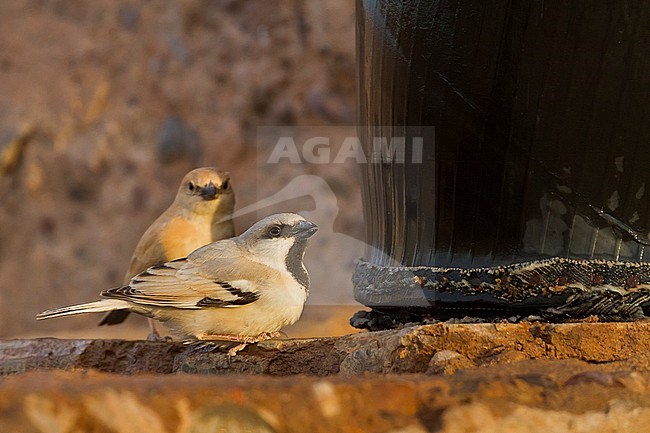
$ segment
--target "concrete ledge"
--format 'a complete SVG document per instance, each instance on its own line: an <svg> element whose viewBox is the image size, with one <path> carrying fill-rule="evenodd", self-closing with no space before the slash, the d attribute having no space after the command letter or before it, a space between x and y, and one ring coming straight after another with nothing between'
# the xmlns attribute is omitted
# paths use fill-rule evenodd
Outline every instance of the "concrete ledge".
<svg viewBox="0 0 650 433"><path fill-rule="evenodd" d="M250 373L282 376L296 374L323 376L335 374L384 373L448 373L479 366L502 364L529 359L574 359L589 363L613 363L626 368L644 371L650 371L650 322L631 323L517 324L439 324L331 338L268 341L250 347L231 359L222 351L205 352L193 350L179 343L114 340L62 340L54 339L14 340L0 342L0 374L15 374L40 369L91 369L112 373L125 374L146 373L167 374L179 372L199 374Z"/></svg>

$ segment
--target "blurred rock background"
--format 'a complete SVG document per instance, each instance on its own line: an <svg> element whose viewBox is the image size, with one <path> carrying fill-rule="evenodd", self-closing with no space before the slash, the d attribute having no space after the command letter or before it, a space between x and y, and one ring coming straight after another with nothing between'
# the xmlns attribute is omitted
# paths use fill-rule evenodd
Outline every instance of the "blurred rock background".
<svg viewBox="0 0 650 433"><path fill-rule="evenodd" d="M68 336L145 337L144 322L130 318L126 326L96 328L97 315L36 323L35 313L56 306L93 300L101 290L120 284L134 247L143 231L170 204L182 175L195 166L210 165L231 171L238 209L277 192L298 175L315 175L325 180L337 198L332 231L362 240L362 218L356 168L351 164L306 165L264 167L259 157L257 138L259 126L278 125L319 126L354 124L355 106L354 2L347 0L268 1L220 0L137 1L113 0L7 0L0 3L0 301L0 337L51 335ZM307 262L314 275L311 305L298 327L289 330L289 335L323 335L350 332L347 322L351 310L350 258L362 252L352 247L337 255L336 246L323 237L315 238ZM311 205L303 197L235 220L239 233L260 217L277 210L300 210Z"/></svg>

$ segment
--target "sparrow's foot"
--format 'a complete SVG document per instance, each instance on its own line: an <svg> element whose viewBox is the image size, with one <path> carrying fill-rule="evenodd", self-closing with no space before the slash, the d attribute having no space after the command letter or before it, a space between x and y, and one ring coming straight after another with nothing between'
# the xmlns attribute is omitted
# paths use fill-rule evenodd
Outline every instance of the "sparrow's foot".
<svg viewBox="0 0 650 433"><path fill-rule="evenodd" d="M229 348L228 353L229 357L233 357L240 351L244 349L247 345L252 344L271 339L281 337L279 336L283 335L278 332L274 332L270 333L266 332L260 334L256 336L243 336L239 337L241 342L239 345Z"/></svg>
<svg viewBox="0 0 650 433"><path fill-rule="evenodd" d="M228 356L229 358L234 356L246 347L248 343L244 342L239 342L239 344L232 344L235 342L220 340L209 341L207 340L190 340L182 342L190 347L188 354L194 355L197 354L202 354L216 352L221 352L227 349Z"/></svg>
<svg viewBox="0 0 650 433"><path fill-rule="evenodd" d="M171 337L162 337L155 327L155 323L152 318L148 318L149 332L148 336L147 337L147 341L161 342L163 341L170 342L172 341Z"/></svg>
<svg viewBox="0 0 650 433"><path fill-rule="evenodd" d="M241 344L231 347L228 351L228 356L230 357L234 357L237 353L238 352L244 349L247 345L247 343L241 343Z"/></svg>
<svg viewBox="0 0 650 433"><path fill-rule="evenodd" d="M230 357L235 356L236 353L244 349L247 345L275 338L281 337L283 335L279 332L266 332L253 336L248 336L224 334L201 334L196 336L203 342L208 344L212 343L215 347L219 347L218 342L230 342L239 343L239 344L229 348L227 353Z"/></svg>
<svg viewBox="0 0 650 433"><path fill-rule="evenodd" d="M217 342L197 340L187 340L182 342L189 347L189 354L206 353L210 353L216 350L225 348Z"/></svg>
<svg viewBox="0 0 650 433"><path fill-rule="evenodd" d="M147 341L156 342L166 342L170 343L174 341L173 340L170 336L162 336L157 333L149 333L147 337Z"/></svg>
<svg viewBox="0 0 650 433"><path fill-rule="evenodd" d="M287 335L281 332L277 331L275 332L267 332L259 334L256 338L257 338L257 342L261 341L265 341L271 339L285 337Z"/></svg>
<svg viewBox="0 0 650 433"><path fill-rule="evenodd" d="M282 334L278 332L264 332L254 336L231 335L227 334L204 334L197 336L199 339L209 341L221 341L236 342L250 344L275 338L282 336Z"/></svg>
<svg viewBox="0 0 650 433"><path fill-rule="evenodd" d="M198 334L197 337L199 340L208 341L222 341L243 343L251 342L250 339L254 337L236 335L226 334Z"/></svg>

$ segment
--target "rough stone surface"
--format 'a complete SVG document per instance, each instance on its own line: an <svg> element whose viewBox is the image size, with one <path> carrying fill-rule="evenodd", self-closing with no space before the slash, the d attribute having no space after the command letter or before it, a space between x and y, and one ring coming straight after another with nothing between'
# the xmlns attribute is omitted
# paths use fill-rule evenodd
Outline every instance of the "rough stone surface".
<svg viewBox="0 0 650 433"><path fill-rule="evenodd" d="M93 369L112 373L131 374L144 372L164 374L178 372L198 374L250 373L282 376L299 374L317 376L337 374L388 373L450 373L475 367L516 365L532 360L571 360L591 366L606 365L611 370L631 370L644 371L650 369L650 323L594 323L548 324L523 322L518 324L437 324L370 333L362 333L339 337L296 340L275 340L253 345L231 358L221 349L212 350L174 343L116 340L59 340L55 339L13 340L0 342L0 370L5 374L19 373L36 369Z"/></svg>
<svg viewBox="0 0 650 433"><path fill-rule="evenodd" d="M224 353L173 343L117 340L10 340L0 342L0 411L0 432L193 432L225 431L286 432L376 432L380 433L465 432L645 432L650 419L650 322L547 324L522 322L517 324L437 324L331 338L269 341L250 347L230 359Z"/></svg>
<svg viewBox="0 0 650 433"><path fill-rule="evenodd" d="M429 362L429 366L426 372L428 374L451 374L458 370L473 367L476 365L466 357L454 351L448 350L442 350L435 353Z"/></svg>
<svg viewBox="0 0 650 433"><path fill-rule="evenodd" d="M602 372L591 378L582 372L589 366L571 361L557 361L551 368L533 373L537 366L523 365L511 372L498 367L488 367L479 374L474 370L450 376L426 376L420 375L311 378L302 376L282 378L230 376L200 376L174 375L165 377L145 375L126 377L90 372L35 372L6 378L0 382L0 431L7 432L136 432L210 432L218 426L229 425L228 431L283 432L491 432L517 431L590 432L644 432L650 420L650 375L646 372Z"/></svg>

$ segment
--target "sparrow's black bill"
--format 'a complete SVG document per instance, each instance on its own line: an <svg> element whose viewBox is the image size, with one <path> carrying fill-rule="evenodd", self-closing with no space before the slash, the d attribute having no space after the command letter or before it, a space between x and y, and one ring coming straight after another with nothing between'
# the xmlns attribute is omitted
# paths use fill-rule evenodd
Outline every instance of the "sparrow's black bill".
<svg viewBox="0 0 650 433"><path fill-rule="evenodd" d="M215 185L211 183L206 186L202 188L201 189L199 193L200 196L205 200L211 200L215 198L217 193L217 189Z"/></svg>
<svg viewBox="0 0 650 433"><path fill-rule="evenodd" d="M317 225L311 222L304 220L306 221L301 221L294 227L295 236L301 238L306 238L310 237L315 234L318 229Z"/></svg>

